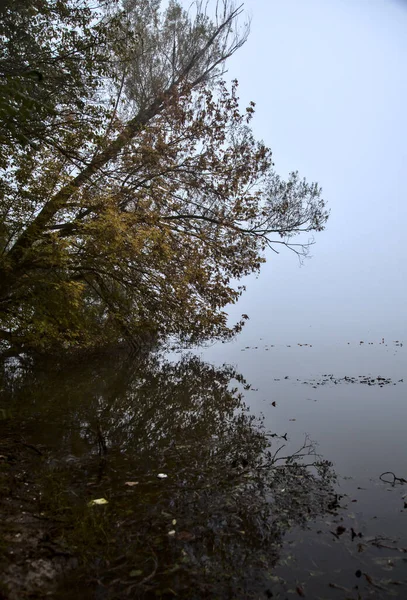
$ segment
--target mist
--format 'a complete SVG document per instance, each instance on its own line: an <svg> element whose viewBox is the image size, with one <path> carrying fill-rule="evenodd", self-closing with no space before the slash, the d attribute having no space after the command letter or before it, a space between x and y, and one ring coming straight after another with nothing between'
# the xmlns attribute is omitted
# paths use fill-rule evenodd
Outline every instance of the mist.
<svg viewBox="0 0 407 600"><path fill-rule="evenodd" d="M256 340L259 333L277 341L362 340L400 339L406 334L407 278L404 238L407 209L405 193L407 79L405 66L407 62L407 6L404 2L338 0L327 2L320 0L286 0L282 1L246 0L245 7L252 19L249 41L228 63L228 76L239 79L241 103L256 101L256 113L253 123L256 134L272 148L276 171L283 176L295 169L308 180L320 183L331 211L326 231L317 235L310 253L312 258L300 266L297 257L283 248L279 255L269 252L259 277L246 279L247 291L238 304L230 309L231 320L246 312L250 318L241 339Z"/></svg>

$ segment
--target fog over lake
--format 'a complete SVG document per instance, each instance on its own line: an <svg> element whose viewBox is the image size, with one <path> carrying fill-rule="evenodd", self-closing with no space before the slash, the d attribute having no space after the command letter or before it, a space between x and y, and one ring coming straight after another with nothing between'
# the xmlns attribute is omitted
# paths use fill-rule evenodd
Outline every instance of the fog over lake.
<svg viewBox="0 0 407 600"><path fill-rule="evenodd" d="M248 290L237 308L231 314L248 313L251 319L244 334L249 339L262 330L280 341L359 341L369 336L380 342L382 336L397 340L406 333L407 268L404 232L407 215L405 176L407 127L407 37L407 2L382 0L284 1L248 0L244 5L252 17L251 34L247 43L229 62L228 75L239 79L241 101L256 101L255 132L272 147L276 171L285 177L290 170L297 170L309 180L318 181L332 211L325 231L316 237L316 245L310 250L313 257L300 269L295 255L287 251L270 257L258 280L248 281Z"/></svg>
<svg viewBox="0 0 407 600"><path fill-rule="evenodd" d="M252 389L245 396L255 414L264 414L267 428L288 434L288 447L292 448L309 434L326 460L333 460L342 491L348 492L366 533L375 525L377 535L400 535L406 542L407 528L402 501L391 496L394 489L379 479L386 470L406 479L407 367L405 343L407 339L407 268L404 230L407 214L405 179L407 126L406 110L407 100L407 3L378 0L368 2L348 0L327 2L321 0L273 2L250 0L244 5L252 12L252 33L246 46L231 61L229 73L239 79L242 101L256 100L255 131L273 147L276 170L283 175L293 169L321 184L332 213L325 232L317 236L310 258L300 267L296 256L283 248L278 256L271 253L258 278L247 278L247 292L230 312L232 318L246 312L250 318L241 335L231 344L216 344L200 353L205 360L233 364L249 381ZM346 560L337 549L320 555L310 540L296 553L303 570L311 553L328 574L338 568L346 570ZM317 585L312 590L316 595L322 588Z"/></svg>
<svg viewBox="0 0 407 600"><path fill-rule="evenodd" d="M325 404L303 400L303 387L284 382L284 393L274 377L310 378L332 373L338 377L374 374L401 379L407 370L404 347L397 344L407 338L407 269L404 233L407 211L405 180L407 124L405 107L407 103L406 42L407 4L402 2L298 1L272 2L249 0L245 5L252 15L252 31L248 42L232 60L228 72L240 80L241 101L256 100L255 130L273 147L276 170L283 174L293 169L321 184L332 213L325 232L317 236L310 258L300 267L296 255L283 248L278 256L271 253L258 278L247 278L247 291L239 303L230 310L231 319L245 312L251 317L239 338L230 344L213 346L204 353L205 358L235 363L259 391L253 404L267 413L268 396L281 394L280 410L269 411L277 423L302 414L302 423L290 422L292 430L314 432L328 450L331 446L341 466L358 474L364 471L365 448L372 461L386 467L388 452L396 462L404 460L407 407L402 386L385 389L359 385L337 386L327 396L325 388L307 390L308 397L324 394ZM377 444L377 435L386 437L386 445ZM360 446L357 457L354 453L356 442Z"/></svg>
<svg viewBox="0 0 407 600"><path fill-rule="evenodd" d="M325 231L317 235L308 259L300 265L296 254L278 244L279 255L270 252L259 276L245 279L246 291L236 306L228 307L231 322L250 316L242 332L233 341L189 349L175 347L130 355L119 347L82 358L63 356L7 358L0 371L0 481L5 491L0 501L10 554L0 553L4 582L14 590L13 600L50 588L54 598L186 598L252 599L269 598L406 598L407 516L407 267L405 241L407 214L405 174L407 129L407 1L381 0L246 0L245 9L253 16L250 39L229 61L227 77L239 79L242 105L255 100L254 133L273 149L276 172L285 177L292 171L320 184L332 212Z"/></svg>

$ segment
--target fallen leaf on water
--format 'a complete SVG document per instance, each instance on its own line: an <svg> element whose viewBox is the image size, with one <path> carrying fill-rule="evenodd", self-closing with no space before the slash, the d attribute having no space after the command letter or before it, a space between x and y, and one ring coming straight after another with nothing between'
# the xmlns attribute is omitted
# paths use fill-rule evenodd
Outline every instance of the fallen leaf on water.
<svg viewBox="0 0 407 600"><path fill-rule="evenodd" d="M143 571L141 570L133 570L129 573L130 577L136 577L142 575Z"/></svg>
<svg viewBox="0 0 407 600"><path fill-rule="evenodd" d="M163 575L167 575L172 574L176 572L181 568L179 564L175 563L177 564L175 564L164 571L162 573ZM174 592L173 593L174 595L178 595ZM162 597L161 595L158 597ZM167 590L168 591L169 587Z"/></svg>
<svg viewBox="0 0 407 600"><path fill-rule="evenodd" d="M94 499L89 502L88 505L89 506L100 505L104 505L108 503L108 502L109 501L104 498L97 498L99 499Z"/></svg>
<svg viewBox="0 0 407 600"><path fill-rule="evenodd" d="M178 540L183 541L191 541L195 539L195 535L193 533L186 531L181 531L176 536Z"/></svg>
<svg viewBox="0 0 407 600"><path fill-rule="evenodd" d="M302 597L305 597L305 594L303 590L300 586L297 586L296 589L297 594Z"/></svg>
<svg viewBox="0 0 407 600"><path fill-rule="evenodd" d="M329 587L333 589L339 590L347 592L350 592L346 588L338 585L334 583L329 583Z"/></svg>
<svg viewBox="0 0 407 600"><path fill-rule="evenodd" d="M362 536L363 535L359 532L360 533L355 532L355 531L352 526L351 528L351 532L352 542L356 536L357 537L361 538Z"/></svg>
<svg viewBox="0 0 407 600"><path fill-rule="evenodd" d="M139 482L137 481L128 481L124 483L126 484L124 485L130 486L128 487L132 487L139 484Z"/></svg>
<svg viewBox="0 0 407 600"><path fill-rule="evenodd" d="M362 574L366 577L365 578L369 584L378 589L383 589L381 585L376 584L368 573L364 573Z"/></svg>

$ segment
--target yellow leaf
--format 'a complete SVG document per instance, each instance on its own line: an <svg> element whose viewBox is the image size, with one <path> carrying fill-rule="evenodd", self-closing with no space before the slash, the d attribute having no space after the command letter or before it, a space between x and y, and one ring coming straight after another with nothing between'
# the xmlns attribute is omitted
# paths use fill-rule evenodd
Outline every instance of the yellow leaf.
<svg viewBox="0 0 407 600"><path fill-rule="evenodd" d="M88 506L101 505L107 504L108 502L109 501L104 498L100 498L92 500L88 503Z"/></svg>

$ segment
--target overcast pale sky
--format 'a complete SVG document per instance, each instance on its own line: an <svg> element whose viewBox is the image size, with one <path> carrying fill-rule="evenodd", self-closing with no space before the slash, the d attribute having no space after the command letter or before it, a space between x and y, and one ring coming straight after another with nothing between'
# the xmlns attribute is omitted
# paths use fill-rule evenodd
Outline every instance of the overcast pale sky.
<svg viewBox="0 0 407 600"><path fill-rule="evenodd" d="M331 216L325 233L317 235L311 258L300 269L296 257L288 251L272 256L259 277L248 280L248 290L231 315L247 312L251 318L244 335L248 340L265 331L276 339L296 341L307 336L330 336L341 339L387 336L399 339L406 333L407 269L404 233L407 216L405 173L407 153L407 3L401 0L245 0L245 8L253 18L249 41L229 62L229 76L239 78L241 102L256 101L255 133L272 148L276 170L285 177L290 170L297 170L309 180L319 181L331 209Z"/></svg>

